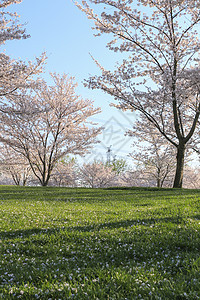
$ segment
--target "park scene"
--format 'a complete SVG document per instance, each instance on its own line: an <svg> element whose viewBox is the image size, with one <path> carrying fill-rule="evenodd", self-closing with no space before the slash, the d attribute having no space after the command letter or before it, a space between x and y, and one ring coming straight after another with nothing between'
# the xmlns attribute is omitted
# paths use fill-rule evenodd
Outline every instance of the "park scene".
<svg viewBox="0 0 200 300"><path fill-rule="evenodd" d="M200 3L195 0L62 0L56 3L52 0L0 0L1 51L0 104L0 299L46 299L50 300L73 299L126 300L145 299L200 299L200 46Z"/></svg>

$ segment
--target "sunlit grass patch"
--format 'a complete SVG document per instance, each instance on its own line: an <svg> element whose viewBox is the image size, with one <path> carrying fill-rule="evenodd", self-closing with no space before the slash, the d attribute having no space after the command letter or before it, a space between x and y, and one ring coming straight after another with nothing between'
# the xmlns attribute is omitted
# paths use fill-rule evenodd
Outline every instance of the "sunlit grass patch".
<svg viewBox="0 0 200 300"><path fill-rule="evenodd" d="M200 192L195 190L125 189L96 189L40 188L0 187L0 199L1 211L0 220L1 236L0 240L1 254L1 270L0 299L138 299L200 299L200 293Z"/></svg>

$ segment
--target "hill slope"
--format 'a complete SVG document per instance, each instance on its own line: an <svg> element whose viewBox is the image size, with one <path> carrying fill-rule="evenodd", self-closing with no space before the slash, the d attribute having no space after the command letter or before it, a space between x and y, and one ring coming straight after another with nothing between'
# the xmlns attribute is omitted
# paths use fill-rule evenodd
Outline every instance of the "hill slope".
<svg viewBox="0 0 200 300"><path fill-rule="evenodd" d="M200 299L200 293L200 191L196 190L149 189L142 188L124 189L78 189L42 187L12 187L0 186L0 226L1 268L0 299L104 299Z"/></svg>

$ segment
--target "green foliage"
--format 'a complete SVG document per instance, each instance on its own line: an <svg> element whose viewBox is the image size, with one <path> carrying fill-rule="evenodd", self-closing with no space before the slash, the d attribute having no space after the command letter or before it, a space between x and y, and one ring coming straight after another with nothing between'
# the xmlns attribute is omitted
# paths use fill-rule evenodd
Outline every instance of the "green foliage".
<svg viewBox="0 0 200 300"><path fill-rule="evenodd" d="M72 163L73 164L77 164L77 158L76 157L72 157L72 156L67 155L65 156L58 161L60 162L67 165L67 164Z"/></svg>
<svg viewBox="0 0 200 300"><path fill-rule="evenodd" d="M103 299L200 299L200 285L199 281L200 267L199 253L200 249L200 191L196 190L129 188L97 189L79 189L44 187L12 187L0 186L0 203L1 207L0 218L1 237L0 241L1 253L0 261L1 265L0 299Z"/></svg>
<svg viewBox="0 0 200 300"><path fill-rule="evenodd" d="M118 174L120 174L127 170L128 166L126 160L122 159L116 159L111 162L109 163L106 163L107 166L110 166L114 169L112 170Z"/></svg>

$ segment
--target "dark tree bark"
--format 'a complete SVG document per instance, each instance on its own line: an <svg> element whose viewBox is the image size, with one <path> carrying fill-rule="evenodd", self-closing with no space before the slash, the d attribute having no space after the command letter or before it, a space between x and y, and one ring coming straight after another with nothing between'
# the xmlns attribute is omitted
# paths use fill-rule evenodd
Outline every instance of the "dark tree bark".
<svg viewBox="0 0 200 300"><path fill-rule="evenodd" d="M176 171L174 181L173 188L182 188L183 176L184 163L185 151L185 145L183 144L184 145L179 145L177 148L177 160Z"/></svg>
<svg viewBox="0 0 200 300"><path fill-rule="evenodd" d="M161 181L159 177L157 180L157 187L160 188L161 186Z"/></svg>

